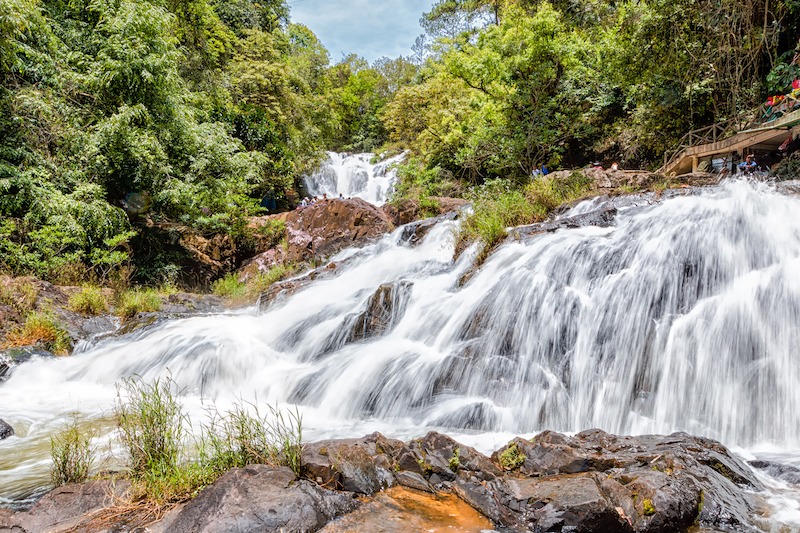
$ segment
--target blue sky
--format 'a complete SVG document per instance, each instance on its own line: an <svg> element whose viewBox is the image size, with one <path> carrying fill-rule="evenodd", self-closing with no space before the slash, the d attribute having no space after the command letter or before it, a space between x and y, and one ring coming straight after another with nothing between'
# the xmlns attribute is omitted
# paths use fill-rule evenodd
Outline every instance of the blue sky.
<svg viewBox="0 0 800 533"><path fill-rule="evenodd" d="M291 10L291 21L306 25L314 32L330 52L331 62L335 63L342 59L343 54L356 53L371 62L383 56L394 58L401 55L409 56L416 37L422 33L419 20L424 12L429 11L435 0L288 0Z"/></svg>

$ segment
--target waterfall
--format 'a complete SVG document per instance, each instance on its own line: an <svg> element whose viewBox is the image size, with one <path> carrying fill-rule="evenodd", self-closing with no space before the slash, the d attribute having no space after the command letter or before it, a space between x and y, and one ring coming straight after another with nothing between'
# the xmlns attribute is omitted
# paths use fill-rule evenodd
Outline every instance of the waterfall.
<svg viewBox="0 0 800 533"><path fill-rule="evenodd" d="M186 407L199 420L210 398L221 406L240 397L301 406L309 437L354 436L377 430L400 437L417 436L432 428L466 435L490 449L510 436L548 429L571 432L594 427L621 434L687 432L719 439L725 444L751 450L764 446L798 455L800 433L800 198L782 194L770 185L733 180L699 193L653 202L646 198L619 204L614 226L565 229L505 243L462 285L476 251L470 250L453 262L455 221L440 222L414 247L403 228L362 250L349 250L332 259L338 267L291 296L263 310L181 320L104 343L68 358L34 360L15 368L9 380L0 385L0 416L17 428L20 435L0 443L0 486L10 495L24 494L26 488L13 481L47 463L38 444L70 415L89 420L107 420L118 380L136 373L147 380L169 374L183 388ZM13 465L2 459L11 452ZM587 203L573 212L586 212Z"/></svg>
<svg viewBox="0 0 800 533"><path fill-rule="evenodd" d="M326 193L330 197L337 197L341 194L345 197L357 197L379 206L386 202L396 180L397 176L394 166L405 158L405 154L399 154L375 164L371 163L375 155L371 153L363 153L351 155L328 152L326 160L318 170L304 179L308 193L313 196L321 196Z"/></svg>

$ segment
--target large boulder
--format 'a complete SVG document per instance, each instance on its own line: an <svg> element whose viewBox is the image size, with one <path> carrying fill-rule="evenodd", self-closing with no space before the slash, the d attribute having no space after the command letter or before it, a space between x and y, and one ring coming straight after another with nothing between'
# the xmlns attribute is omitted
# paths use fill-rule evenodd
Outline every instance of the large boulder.
<svg viewBox="0 0 800 533"><path fill-rule="evenodd" d="M409 451L401 441L389 439L378 433L358 439L342 439L321 441L304 446L302 457L305 472L309 479L325 487L350 491L361 494L370 495L395 485L394 471L410 470L416 473L421 473L416 457ZM402 466L397 466L398 460Z"/></svg>
<svg viewBox="0 0 800 533"><path fill-rule="evenodd" d="M261 465L250 466L230 470L186 505L149 530L155 532L184 533L228 533L309 532L316 531L334 518L354 510L358 505L352 494L327 490L305 480L296 480L293 472L288 467L276 468Z"/></svg>
<svg viewBox="0 0 800 533"><path fill-rule="evenodd" d="M375 206L361 199L335 199L319 201L309 206L298 209L286 216L287 243L287 260L294 262L316 259L330 256L347 247L361 245L377 238L391 230L392 225L385 213Z"/></svg>

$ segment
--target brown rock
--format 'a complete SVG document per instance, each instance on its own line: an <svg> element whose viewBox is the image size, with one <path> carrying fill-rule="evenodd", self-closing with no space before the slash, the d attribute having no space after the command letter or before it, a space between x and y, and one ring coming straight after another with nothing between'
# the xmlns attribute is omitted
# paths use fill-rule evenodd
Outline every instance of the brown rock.
<svg viewBox="0 0 800 533"><path fill-rule="evenodd" d="M239 280L243 282L261 273L266 273L272 268L285 262L287 254L283 247L278 246L260 254L244 262L243 266L237 271Z"/></svg>
<svg viewBox="0 0 800 533"><path fill-rule="evenodd" d="M423 216L419 203L414 200L404 200L398 203L386 203L382 208L383 211L395 226L405 225L417 220ZM437 210L436 215L440 215L456 211L469 203L468 201L460 198L442 197L431 197L437 204Z"/></svg>
<svg viewBox="0 0 800 533"><path fill-rule="evenodd" d="M184 533L213 533L234 532L238 533L299 532L317 531L333 518L353 511L359 504L350 494L335 492L321 488L307 480L296 480L293 472L286 467L274 468L263 465L253 465L230 470L172 516L166 517L163 522L148 530L155 532Z"/></svg>
<svg viewBox="0 0 800 533"><path fill-rule="evenodd" d="M295 262L330 256L347 247L364 244L382 235L391 230L391 223L383 211L361 199L352 199L344 200L334 199L319 202L292 212L287 216L288 260Z"/></svg>
<svg viewBox="0 0 800 533"><path fill-rule="evenodd" d="M94 515L111 506L125 496L130 485L127 481L99 480L80 484L71 484L56 488L48 493L27 512L0 514L0 532L19 533L37 533L41 532L58 533L73 531L98 531L91 524Z"/></svg>

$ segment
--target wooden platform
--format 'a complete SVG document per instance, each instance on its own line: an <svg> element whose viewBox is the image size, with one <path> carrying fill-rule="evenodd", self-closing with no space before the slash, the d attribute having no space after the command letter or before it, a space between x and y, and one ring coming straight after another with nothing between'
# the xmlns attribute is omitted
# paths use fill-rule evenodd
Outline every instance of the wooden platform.
<svg viewBox="0 0 800 533"><path fill-rule="evenodd" d="M800 108L771 121L759 125L747 124L748 128L735 132L723 132L718 136L719 129L706 128L687 134L688 141L671 154L665 154L665 162L658 172L667 175L680 175L697 170L701 161L717 157L742 156L744 152L759 151L774 152L786 139L789 133L796 135L800 133Z"/></svg>

